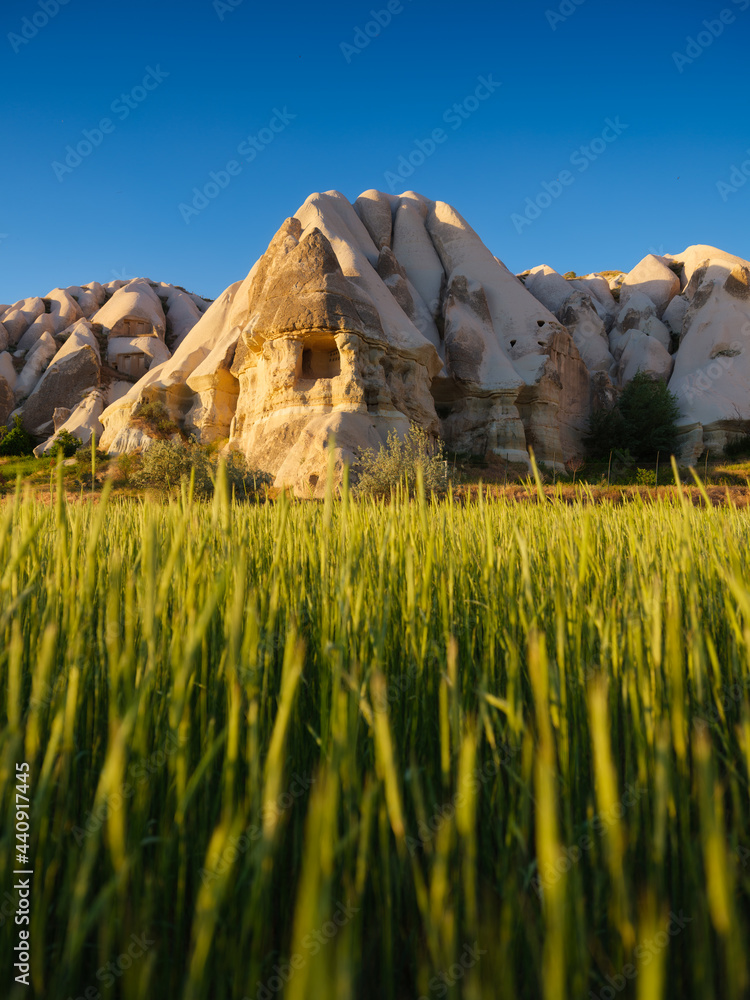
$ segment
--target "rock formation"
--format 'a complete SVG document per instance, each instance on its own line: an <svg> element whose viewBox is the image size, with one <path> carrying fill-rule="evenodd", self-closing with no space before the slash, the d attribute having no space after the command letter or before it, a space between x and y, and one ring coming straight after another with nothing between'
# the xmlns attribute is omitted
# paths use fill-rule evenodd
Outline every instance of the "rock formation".
<svg viewBox="0 0 750 1000"><path fill-rule="evenodd" d="M409 193L396 197L371 190L352 204L337 192L313 195L282 227L241 286L232 286L202 317L168 363L151 370L128 395L102 413L103 447L116 451L145 445L144 432L133 414L140 401L161 401L177 424L203 441L221 441L303 495L320 495L324 488L328 441L334 435L338 471L365 448L379 446L393 428L403 432L414 422L455 450L469 454L493 452L511 461L527 462L531 443L542 461L559 465L581 453L592 397L588 370L569 332L482 243L478 236L450 206Z"/></svg>
<svg viewBox="0 0 750 1000"><path fill-rule="evenodd" d="M210 302L172 285L138 279L54 289L41 298L29 298L0 308L0 423L9 424L18 413L24 426L33 436L47 438L36 451L46 450L63 424L54 418L65 410L73 423L65 427L82 441L104 434L98 419L103 409L117 400L147 371L171 359L170 347L182 342L203 313L208 309Z"/></svg>
<svg viewBox="0 0 750 1000"><path fill-rule="evenodd" d="M59 289L0 308L0 418L7 422L19 411L26 429L45 439L37 451L47 450L63 425L83 441L95 433L111 453L147 448L153 440L137 414L139 403L160 403L181 432L245 455L251 463L302 495L322 496L332 438L336 472L414 422L458 454L496 454L510 462L527 462L531 445L540 461L559 467L580 456L592 409L610 405L639 370L667 380L680 401L681 459L693 463L704 449L719 450L745 429L750 416L750 263L709 246L694 246L675 256L648 254L632 271L563 276L545 265L514 276L451 206L408 192L399 196L369 190L352 203L336 191L312 195L281 227L249 274L211 303L178 288L141 279Z"/></svg>

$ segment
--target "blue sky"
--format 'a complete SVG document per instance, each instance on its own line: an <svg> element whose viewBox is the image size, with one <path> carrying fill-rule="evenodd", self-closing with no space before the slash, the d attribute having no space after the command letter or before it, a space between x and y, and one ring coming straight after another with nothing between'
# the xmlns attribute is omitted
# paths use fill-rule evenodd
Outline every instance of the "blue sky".
<svg viewBox="0 0 750 1000"><path fill-rule="evenodd" d="M453 204L514 272L545 262L563 272L632 267L647 252L676 252L693 243L711 243L744 257L750 256L750 181L750 120L744 107L750 1L611 4L602 0L446 3L427 0L259 4L252 0L104 3L87 0L4 0L0 14L0 100L3 142L0 170L0 303L62 286L143 275L213 297L246 274L280 225L312 191L338 189L352 200L366 188L412 190Z"/></svg>

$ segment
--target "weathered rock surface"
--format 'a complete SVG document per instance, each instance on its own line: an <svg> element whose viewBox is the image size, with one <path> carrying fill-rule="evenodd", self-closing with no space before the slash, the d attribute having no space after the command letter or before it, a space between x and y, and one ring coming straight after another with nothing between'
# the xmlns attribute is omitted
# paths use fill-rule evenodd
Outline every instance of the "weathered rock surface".
<svg viewBox="0 0 750 1000"><path fill-rule="evenodd" d="M681 338L684 319L690 304L688 300L682 295L677 295L672 300L663 315L662 320L671 332L678 337Z"/></svg>
<svg viewBox="0 0 750 1000"><path fill-rule="evenodd" d="M98 342L87 321L81 319L71 329L65 342L56 354L24 405L22 415L23 426L31 434L40 436L53 428L53 413L59 407L75 409L83 396L98 385L101 366L101 362Z"/></svg>
<svg viewBox="0 0 750 1000"><path fill-rule="evenodd" d="M15 407L15 400L12 386L9 383L4 376L0 373L0 423L5 424L8 420Z"/></svg>
<svg viewBox="0 0 750 1000"><path fill-rule="evenodd" d="M166 327L166 321L160 300L148 281L139 278L131 281L117 290L112 296L93 316L93 322L100 324L108 336L131 338L141 336L154 336L164 338Z"/></svg>
<svg viewBox="0 0 750 1000"><path fill-rule="evenodd" d="M617 327L623 334L631 330L637 330L659 341L668 352L671 342L671 333L668 327L657 317L657 308L652 299L639 291L633 290L617 317Z"/></svg>
<svg viewBox="0 0 750 1000"><path fill-rule="evenodd" d="M103 306L107 299L107 292L105 288L97 282L93 282L83 286L71 286L66 289L68 293L77 303L85 319L91 319L98 310Z"/></svg>
<svg viewBox="0 0 750 1000"><path fill-rule="evenodd" d="M637 330L631 330L625 335L626 341L619 359L616 377L617 383L621 386L626 385L639 371L667 381L671 375L674 365L674 361L665 348L657 339Z"/></svg>
<svg viewBox="0 0 750 1000"><path fill-rule="evenodd" d="M99 418L105 406L105 391L98 389L89 393L74 409L64 408L57 408L53 415L53 423L54 431L46 441L34 449L34 454L38 457L48 452L52 447L58 434L64 430L74 436L84 445L90 443L93 434L99 440L103 430Z"/></svg>
<svg viewBox="0 0 750 1000"><path fill-rule="evenodd" d="M204 315L170 361L149 372L128 395L103 412L103 446L112 451L144 445L143 430L133 412L141 400L159 399L179 426L206 441L228 440L228 448L242 451L249 460L301 494L321 495L324 488L329 433L336 431L334 465L339 471L363 449L385 441L389 432L417 423L432 435L441 435L452 449L473 453L493 451L511 460L525 461L530 440L542 461L561 463L580 451L591 399L589 373L568 331L483 244L466 222L450 207L409 192L399 197L368 191L352 206L339 192L312 195L281 228L246 280ZM597 313L589 298L583 306L594 318L605 355L608 349Z"/></svg>
<svg viewBox="0 0 750 1000"><path fill-rule="evenodd" d="M142 375L167 361L172 356L164 338L168 335L174 343L183 341L210 305L209 301L175 286L143 279L118 280L103 285L97 282L54 289L41 299L30 298L2 308L2 314L9 317L12 336L8 336L8 350L13 352L11 363L12 378L7 378L22 413L37 384L67 338L79 330L78 323L83 320L92 336L91 346L104 347L103 363L120 371L126 393ZM63 372L77 372L71 392L76 393L84 376L79 365L67 361ZM4 347L2 326L0 330L0 357ZM115 402L116 397L107 392L106 404ZM28 418L35 426L39 425L37 414ZM45 383L45 393L52 383ZM111 381L111 371L105 378Z"/></svg>
<svg viewBox="0 0 750 1000"><path fill-rule="evenodd" d="M609 372L613 361L609 348L606 327L594 305L591 296L578 290L573 290L558 313L559 320L568 329L589 372Z"/></svg>
<svg viewBox="0 0 750 1000"><path fill-rule="evenodd" d="M13 391L17 380L17 375L11 355L7 352L0 352L0 376L5 380Z"/></svg>
<svg viewBox="0 0 750 1000"><path fill-rule="evenodd" d="M531 269L524 282L526 289L551 312L556 314L565 304L576 288L552 268L546 265L542 265Z"/></svg>
<svg viewBox="0 0 750 1000"><path fill-rule="evenodd" d="M142 427L131 424L133 412L140 402L161 402L172 420L180 425L196 402L194 391L187 384L188 378L209 355L227 326L239 337L239 327L231 325L231 310L236 294L243 285L239 281L224 292L208 309L169 360L155 367L126 393L111 401L102 415L103 430L101 445L103 449L115 454L147 446L152 442ZM215 440L212 436L206 434L206 440Z"/></svg>
<svg viewBox="0 0 750 1000"><path fill-rule="evenodd" d="M684 439L681 455L684 461L695 462L706 448L717 455L729 441L745 433L745 423L750 417L750 263L708 259L699 265L693 257L694 265L685 294L691 302L683 321L682 337L669 387L677 395L681 409L681 425Z"/></svg>
<svg viewBox="0 0 750 1000"><path fill-rule="evenodd" d="M750 263L711 246L691 246L679 255L648 255L629 272L611 271L566 278L544 265L514 276L450 205L409 192L397 196L368 190L353 204L336 191L312 195L282 226L244 281L233 283L213 305L181 288L140 278L56 289L43 299L26 299L0 309L0 375L32 433L47 434L66 425L101 431L101 446L114 453L148 447L152 439L134 412L141 402L161 402L179 430L246 455L249 461L301 495L323 495L331 434L335 433L333 464L338 473L364 449L383 443L392 429L404 433L413 422L458 453L495 453L510 461L525 461L531 445L541 461L559 466L581 455L591 410L609 406L639 370L667 380L681 401L682 459L693 462L706 447L716 451L743 431L750 409ZM98 391L101 361L107 386L117 370L120 382Z"/></svg>
<svg viewBox="0 0 750 1000"><path fill-rule="evenodd" d="M2 322L9 339L10 346L15 346L31 324L36 318L45 313L45 305L41 298L28 298L15 303L2 315Z"/></svg>
<svg viewBox="0 0 750 1000"><path fill-rule="evenodd" d="M680 292L680 279L670 267L665 259L650 253L637 266L626 275L620 290L620 305L625 306L632 294L637 292L646 296L653 302L658 317L662 317L671 300Z"/></svg>
<svg viewBox="0 0 750 1000"><path fill-rule="evenodd" d="M34 320L21 337L16 345L14 353L21 352L29 352L39 340L42 334L46 333L53 337L55 334L55 326L53 316L47 313L43 313Z"/></svg>
<svg viewBox="0 0 750 1000"><path fill-rule="evenodd" d="M14 390L17 403L29 396L58 350L58 346L50 334L45 332L39 338L26 355L24 366L18 378Z"/></svg>
<svg viewBox="0 0 750 1000"><path fill-rule="evenodd" d="M83 318L83 312L74 298L65 289L57 288L47 293L44 300L47 313L51 318L53 327L52 331L53 335L57 335L68 329L78 320Z"/></svg>

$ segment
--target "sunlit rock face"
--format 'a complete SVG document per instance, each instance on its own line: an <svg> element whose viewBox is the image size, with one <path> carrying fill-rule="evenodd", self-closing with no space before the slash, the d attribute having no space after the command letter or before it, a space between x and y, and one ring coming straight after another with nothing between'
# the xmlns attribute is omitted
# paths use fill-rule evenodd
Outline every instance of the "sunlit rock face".
<svg viewBox="0 0 750 1000"><path fill-rule="evenodd" d="M206 442L221 442L302 495L321 495L330 458L338 475L365 449L379 446L393 429L404 434L413 423L454 451L469 455L495 453L510 461L528 462L528 444L534 444L539 460L560 466L581 453L592 394L588 369L566 327L497 260L454 208L410 192L398 197L369 190L352 204L338 191L312 195L282 227L243 283L232 292L232 304L220 318L212 306L167 363L150 371L128 396L104 412L105 444L134 446L132 412L142 399L160 399L181 427ZM606 334L596 311L590 308L603 352L607 352ZM334 455L327 453L333 435Z"/></svg>
<svg viewBox="0 0 750 1000"><path fill-rule="evenodd" d="M0 306L0 421L7 424L19 415L25 428L38 439L61 431L53 415L64 410L70 412L72 423L64 427L84 443L95 433L98 441L104 430L98 418L105 405L114 403L146 373L168 361L210 305L209 301L175 286L140 278L51 289L44 297L23 299L12 305ZM130 444L143 441L133 432L128 435ZM48 449L52 442L50 437L38 447ZM129 411L121 422L128 423Z"/></svg>
<svg viewBox="0 0 750 1000"><path fill-rule="evenodd" d="M526 463L532 447L538 460L561 469L582 454L592 411L611 405L639 370L667 380L680 401L681 458L692 462L706 448L719 449L743 431L750 414L750 366L746 349L750 332L750 264L713 247L694 246L677 255L648 255L631 270L564 276L545 264L514 276L451 206L410 192L398 196L368 190L353 203L334 191L312 195L283 224L245 279L232 284L213 304L176 287L139 279L52 290L44 299L26 299L0 309L2 415L30 410L24 422L42 435L56 426L54 413L77 408L84 380L98 391L121 379L126 390L102 393L75 417L82 427L102 427L101 447L113 453L147 448L153 439L136 412L141 403L160 403L180 432L245 456L251 464L302 496L321 496L330 465L338 476L363 453L415 424L454 453ZM76 342L60 351L77 326L90 331L92 341L61 369ZM66 368L76 375L75 392L65 393ZM45 385L55 388L54 398L45 399Z"/></svg>

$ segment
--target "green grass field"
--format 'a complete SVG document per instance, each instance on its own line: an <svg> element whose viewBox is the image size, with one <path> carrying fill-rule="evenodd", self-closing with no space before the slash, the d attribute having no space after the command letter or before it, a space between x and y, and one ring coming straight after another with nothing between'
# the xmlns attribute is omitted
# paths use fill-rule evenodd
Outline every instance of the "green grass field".
<svg viewBox="0 0 750 1000"><path fill-rule="evenodd" d="M750 913L750 513L730 506L700 510L675 496L655 503L605 504L423 501L236 504L189 502L108 504L43 502L16 494L0 505L0 947L3 996L94 999L327 998L603 998L738 1000L747 996ZM15 983L16 764L29 766L30 989Z"/></svg>

